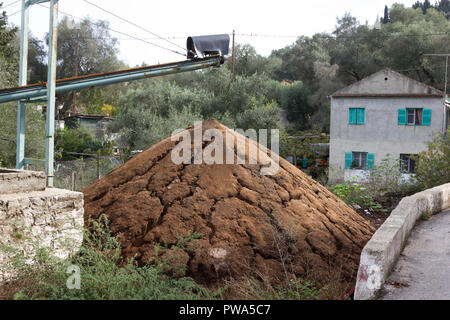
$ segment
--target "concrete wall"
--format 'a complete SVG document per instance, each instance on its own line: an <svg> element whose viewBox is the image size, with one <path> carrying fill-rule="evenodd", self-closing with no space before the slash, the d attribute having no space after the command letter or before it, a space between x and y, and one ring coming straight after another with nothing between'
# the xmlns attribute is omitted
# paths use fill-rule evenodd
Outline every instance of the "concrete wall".
<svg viewBox="0 0 450 320"><path fill-rule="evenodd" d="M408 97L376 97L372 98L358 97L331 98L330 148L330 167L343 170L339 175L339 170L330 170L330 182L335 182L343 179L342 173L345 166L345 152L366 152L375 154L375 165L379 164L388 154L393 158L399 159L400 154L416 154L426 149L426 143L430 140L433 133L442 132L443 122L443 103L441 97L422 97L418 98ZM398 125L398 110L402 108L421 108L432 109L431 126ZM349 125L349 108L365 108L365 125Z"/></svg>
<svg viewBox="0 0 450 320"><path fill-rule="evenodd" d="M450 183L415 194L415 195L403 198L399 204L384 223L376 232L362 250L355 291L355 300L366 300L376 298L378 293L389 276L417 220L424 214L434 214L442 211L450 206Z"/></svg>

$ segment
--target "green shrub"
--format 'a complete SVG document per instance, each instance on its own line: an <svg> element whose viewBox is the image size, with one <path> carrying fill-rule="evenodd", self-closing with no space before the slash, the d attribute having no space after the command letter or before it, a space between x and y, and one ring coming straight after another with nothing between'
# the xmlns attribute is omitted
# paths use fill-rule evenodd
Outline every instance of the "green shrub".
<svg viewBox="0 0 450 320"><path fill-rule="evenodd" d="M78 153L84 153L93 154L100 150L100 155L112 155L113 143L106 141L94 138L88 129L83 127L70 129L58 130L55 141L55 149L63 152L60 156L62 160L72 160L80 158L80 155L75 155L67 154L67 152Z"/></svg>
<svg viewBox="0 0 450 320"><path fill-rule="evenodd" d="M417 181L413 175L410 175L409 180L404 179L403 174L400 169L400 163L399 159L390 158L388 153L387 158L383 159L380 164L376 165L371 171L366 182L362 183L367 190L368 194L372 196L375 199L379 199L386 195L397 195L404 196L419 191Z"/></svg>
<svg viewBox="0 0 450 320"><path fill-rule="evenodd" d="M369 194L367 190L362 184L348 181L342 184L337 184L329 187L328 189L348 204L353 206L356 205L366 209L382 209L381 205L374 200L373 196Z"/></svg>
<svg viewBox="0 0 450 320"><path fill-rule="evenodd" d="M313 282L308 281L294 280L290 280L287 286L276 286L274 298L284 300L318 300L323 293L327 290L326 286L319 289L317 287Z"/></svg>
<svg viewBox="0 0 450 320"><path fill-rule="evenodd" d="M175 279L164 273L162 264L139 266L134 259L125 263L121 257L121 249L117 239L109 231L107 219L103 216L97 221L92 221L89 230L85 232L84 241L79 253L67 260L61 260L51 255L48 249L38 249L32 264L26 263L26 258L18 252L13 261L14 267L18 274L13 280L3 284L0 288L0 295L16 299L77 299L98 300L137 299L141 300L156 299L211 299L215 296L196 283L192 278L186 277ZM66 283L70 275L68 271L70 266L76 266L80 268L81 289L69 289Z"/></svg>
<svg viewBox="0 0 450 320"><path fill-rule="evenodd" d="M421 152L416 160L416 176L420 186L424 189L430 188L450 182L450 128L445 136L440 132L428 145L426 151Z"/></svg>

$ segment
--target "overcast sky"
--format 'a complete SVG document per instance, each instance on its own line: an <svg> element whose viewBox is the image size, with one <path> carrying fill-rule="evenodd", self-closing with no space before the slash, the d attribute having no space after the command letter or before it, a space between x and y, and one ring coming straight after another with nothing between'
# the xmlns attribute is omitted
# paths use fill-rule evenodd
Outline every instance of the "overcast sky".
<svg viewBox="0 0 450 320"><path fill-rule="evenodd" d="M249 43L255 47L260 54L269 55L272 50L281 48L295 41L296 36L303 35L309 36L318 32L330 32L336 24L336 17L341 17L348 11L362 23L368 21L370 25L375 22L377 14L382 17L385 5L391 6L395 1L409 7L417 0L295 0L260 0L194 1L154 0L150 1L138 0L87 0L137 24L163 37L176 37L172 41L184 48L186 36L222 33L231 33L233 29L237 31L236 43ZM122 35L112 32L110 33L120 40L120 58L132 66L145 62L150 64L181 60L181 56L140 41L128 39ZM77 17L89 16L94 19L109 20L111 28L141 38L154 38L154 36L98 9L82 0L60 0L60 10ZM35 5L31 8L30 29L35 36L42 38L48 30L48 9ZM21 1L5 9L9 15L21 10ZM149 39L147 40L177 50L182 49L159 39ZM14 14L9 21L20 26L20 14ZM239 34L273 35L278 37L244 36ZM6 6L16 0L0 0ZM59 18L63 18L64 14L60 13Z"/></svg>

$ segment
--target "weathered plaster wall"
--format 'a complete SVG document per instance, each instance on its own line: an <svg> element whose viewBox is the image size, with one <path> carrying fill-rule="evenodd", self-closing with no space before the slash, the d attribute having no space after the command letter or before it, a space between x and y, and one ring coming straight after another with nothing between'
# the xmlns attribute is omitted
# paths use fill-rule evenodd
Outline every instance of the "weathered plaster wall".
<svg viewBox="0 0 450 320"><path fill-rule="evenodd" d="M366 152L375 154L375 165L379 164L388 155L398 160L401 154L416 154L426 149L426 144L431 138L433 133L441 132L443 125L443 106L442 98L434 97L409 98L403 97L382 97L374 98L352 97L332 98L331 103L330 146L330 167L335 169L330 171L330 180L333 182L343 178L342 174L345 166L345 152ZM402 108L423 108L432 109L430 126L398 125L398 110ZM349 108L359 108L365 108L365 125L349 125Z"/></svg>

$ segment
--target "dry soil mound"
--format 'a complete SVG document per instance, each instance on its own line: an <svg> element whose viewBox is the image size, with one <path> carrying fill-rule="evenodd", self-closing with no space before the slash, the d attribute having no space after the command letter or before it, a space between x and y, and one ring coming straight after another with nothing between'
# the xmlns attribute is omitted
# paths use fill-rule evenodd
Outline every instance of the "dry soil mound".
<svg viewBox="0 0 450 320"><path fill-rule="evenodd" d="M155 260L155 245L160 244L168 249L159 250L158 255L175 266L185 266L188 274L201 283L210 283L229 275L238 276L255 273L274 281L285 278L287 273L302 277L307 272L327 272L334 267L342 268L343 275L349 280L355 276L361 250L374 231L370 224L329 191L283 159L277 174L264 176L260 172L261 165L240 164L224 165L194 165L174 164L171 158L171 151L177 143L168 138L151 147L83 190L85 197L85 217L97 217L103 213L108 216L112 232L117 235L123 248L123 255L128 258L134 256L143 263ZM184 237L191 232L201 233L201 238L188 242L186 251L174 250L178 235ZM236 138L249 140L213 120L203 121L203 130L215 128L223 132L229 130ZM193 127L188 127L189 131L193 134Z"/></svg>

